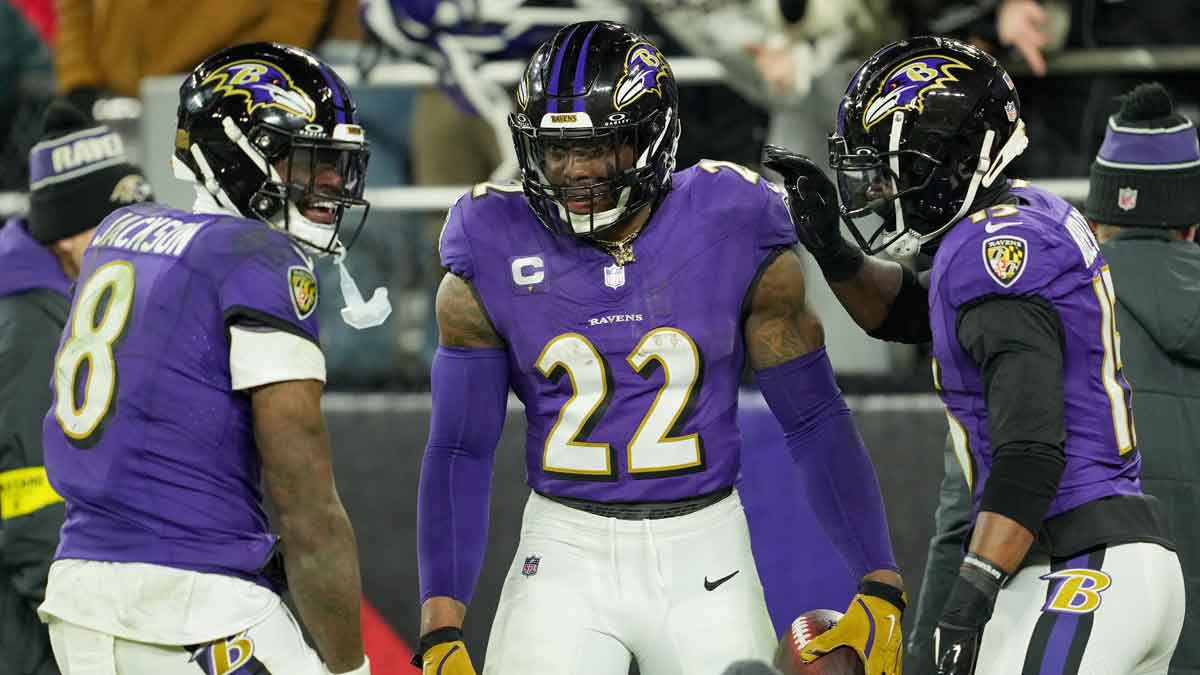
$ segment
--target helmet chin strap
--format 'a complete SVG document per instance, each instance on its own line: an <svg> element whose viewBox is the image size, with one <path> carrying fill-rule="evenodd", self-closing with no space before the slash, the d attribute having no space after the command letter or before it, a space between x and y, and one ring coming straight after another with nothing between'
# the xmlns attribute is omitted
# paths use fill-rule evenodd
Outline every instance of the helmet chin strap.
<svg viewBox="0 0 1200 675"><path fill-rule="evenodd" d="M599 228L605 228L616 222L624 212L631 192L631 188L625 187L620 189L620 195L614 207L598 213L578 214L570 212L566 207L556 202L554 203L560 211L560 215L565 214L572 227L573 232L577 235L589 235Z"/></svg>
<svg viewBox="0 0 1200 675"><path fill-rule="evenodd" d="M884 248L887 255L895 259L907 259L916 255L920 249L920 235L907 227L902 208L902 200L898 198L892 200L895 222L894 227L901 233ZM898 111L893 116L889 139L889 166L894 176L900 176L899 156L897 152L903 127L904 115L903 111ZM893 187L898 191L899 185Z"/></svg>

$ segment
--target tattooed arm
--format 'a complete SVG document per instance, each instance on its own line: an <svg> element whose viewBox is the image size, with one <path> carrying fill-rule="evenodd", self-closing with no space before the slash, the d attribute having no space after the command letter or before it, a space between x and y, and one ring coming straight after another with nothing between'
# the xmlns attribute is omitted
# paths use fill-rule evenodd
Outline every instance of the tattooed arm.
<svg viewBox="0 0 1200 675"><path fill-rule="evenodd" d="M750 312L745 322L744 333L751 368L757 370L773 367L814 351L824 346L824 334L820 322L805 304L805 283L800 259L792 250L784 252L774 259L760 277L751 299Z"/></svg>
<svg viewBox="0 0 1200 675"><path fill-rule="evenodd" d="M436 313L439 330L439 344L443 346L471 348L500 348L505 345L494 329L472 287L467 281L452 273L447 273L440 284L436 298Z"/></svg>
<svg viewBox="0 0 1200 675"><path fill-rule="evenodd" d="M265 484L278 510L280 532L290 589L303 622L313 636L319 652L331 672L340 673L357 669L365 662L360 627L361 584L355 536L336 489L332 470L330 446L320 408L322 382L315 380L290 380L266 385L250 390L255 437L263 462Z"/></svg>
<svg viewBox="0 0 1200 675"><path fill-rule="evenodd" d="M903 584L893 559L881 499L874 470L837 385L825 351L823 329L818 318L805 303L804 275L798 255L789 250L776 257L762 274L753 293L744 332L750 364L756 373L763 395L787 434L789 447L801 471L815 512L848 564L863 581L880 581L896 588ZM843 504L854 504L857 514L843 510Z"/></svg>

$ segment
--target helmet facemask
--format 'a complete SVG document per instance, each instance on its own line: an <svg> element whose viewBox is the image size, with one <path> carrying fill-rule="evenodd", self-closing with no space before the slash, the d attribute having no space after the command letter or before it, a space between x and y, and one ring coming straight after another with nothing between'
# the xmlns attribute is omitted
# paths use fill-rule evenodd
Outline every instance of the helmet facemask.
<svg viewBox="0 0 1200 675"><path fill-rule="evenodd" d="M535 211L549 229L558 233L586 237L596 236L625 222L643 207L654 202L663 190L673 168L678 125L672 123L670 109L641 121L596 128L587 123L579 125L578 120L587 118L586 113L573 114L575 125L534 127L516 115L510 119L525 191Z"/></svg>
<svg viewBox="0 0 1200 675"><path fill-rule="evenodd" d="M339 255L355 241L369 213L369 204L363 197L369 152L364 143L312 138L293 134L285 151L270 165L271 175L256 192L250 203L255 215L283 230L318 253ZM347 237L340 236L344 224L349 224ZM260 213L256 207L260 202L269 209Z"/></svg>
<svg viewBox="0 0 1200 675"><path fill-rule="evenodd" d="M885 251L893 257L908 258L934 243L967 213L983 189L990 187L1005 167L1023 151L1028 142L1022 122L1018 120L1015 130L999 150L994 150L995 131L985 131L981 147L966 148L954 135L930 134L914 145L932 150L934 154L912 149L900 149L906 114L898 112L892 115L887 149L881 152L869 143L850 149L846 139L835 134L830 137L830 166L836 173L843 218L860 247L870 255Z"/></svg>
<svg viewBox="0 0 1200 675"><path fill-rule="evenodd" d="M318 125L311 125L311 134L295 133L264 123L256 125L244 136L233 121L226 118L224 126L229 143L195 144L196 149L210 152L240 154L239 160L250 159L258 175L253 181L218 181L236 204L245 203L246 207L237 209L242 215L259 219L288 234L309 251L318 255L342 255L357 237L369 212L369 204L363 197L369 152L360 127L348 124L337 124L331 135L325 136ZM351 223L348 240L344 242L340 236L344 223Z"/></svg>

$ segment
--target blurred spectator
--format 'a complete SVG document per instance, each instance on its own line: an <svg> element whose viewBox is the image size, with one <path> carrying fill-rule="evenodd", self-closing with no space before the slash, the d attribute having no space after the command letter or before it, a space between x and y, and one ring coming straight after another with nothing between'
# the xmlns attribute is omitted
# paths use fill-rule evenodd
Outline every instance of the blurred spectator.
<svg viewBox="0 0 1200 675"><path fill-rule="evenodd" d="M1128 0L977 0L973 2L937 2L933 0L908 0L936 9L926 26L932 32L962 36L1002 57L1007 53L1029 65L1029 76L1014 72L1031 143L1025 153L1013 163L1014 173L1034 177L1079 177L1085 174L1103 139L1106 120L1115 111L1114 99L1145 78L1145 74L1108 73L1101 62L1092 71L1071 75L1054 74L1053 54L1060 50L1127 47L1163 48L1195 44L1200 27L1200 15L1189 0L1157 0L1151 3ZM1200 74L1184 71L1157 75L1169 88L1187 98L1180 101L1184 107L1195 107L1200 98Z"/></svg>
<svg viewBox="0 0 1200 675"><path fill-rule="evenodd" d="M57 24L55 59L60 91L87 113L101 94L136 96L142 77L187 72L209 54L221 48L243 42L276 41L307 48L314 47L341 3L322 0L270 0L258 2L230 2L226 0L191 0L187 2L159 2L152 0L122 0L116 3L92 0L56 0Z"/></svg>
<svg viewBox="0 0 1200 675"><path fill-rule="evenodd" d="M40 13L36 3L26 0L18 5L8 0L0 0L0 82L5 83L0 89L0 191L24 191L28 181L28 152L40 133L42 111L53 94L53 75L48 46L48 41L52 25L47 25L44 13Z"/></svg>
<svg viewBox="0 0 1200 675"><path fill-rule="evenodd" d="M1200 452L1196 449L1200 428L1200 316L1200 249L1193 243L1200 220L1200 156L1194 124L1173 112L1170 97L1159 84L1140 85L1123 98L1092 168L1085 214L1095 225L1116 291L1116 319L1125 371L1134 390L1133 405L1138 450L1142 459L1142 486L1146 493L1158 498L1168 513L1184 574L1187 600L1185 624L1169 670L1170 674L1200 673L1200 546L1195 523L1200 516ZM1172 161L1173 168L1160 168L1163 161Z"/></svg>
<svg viewBox="0 0 1200 675"><path fill-rule="evenodd" d="M855 68L879 47L902 36L902 20L890 0L758 0L767 4L762 13L772 19L759 42L747 44L744 49L753 56L762 92L762 100L772 113L766 142L791 148L825 167L828 155L827 138L834 125L833 115ZM822 318L828 344L837 346L829 354L840 375L895 376L905 378L901 373L919 373L923 380L928 371L919 361L919 348L865 340L825 283L808 286L808 301ZM807 254L802 257L809 272L820 276Z"/></svg>
<svg viewBox="0 0 1200 675"><path fill-rule="evenodd" d="M35 611L44 599L48 570L56 549L66 509L46 478L41 441L42 420L52 401L47 384L70 305L70 289L95 227L114 209L152 197L139 169L125 161L120 137L104 126L93 126L85 115L64 102L54 102L46 111L45 134L29 155L33 186L29 218L12 218L0 228L0 358L0 528L0 672L10 675L58 675L47 630ZM81 163L58 161L61 150ZM92 149L93 153L71 152L79 144Z"/></svg>

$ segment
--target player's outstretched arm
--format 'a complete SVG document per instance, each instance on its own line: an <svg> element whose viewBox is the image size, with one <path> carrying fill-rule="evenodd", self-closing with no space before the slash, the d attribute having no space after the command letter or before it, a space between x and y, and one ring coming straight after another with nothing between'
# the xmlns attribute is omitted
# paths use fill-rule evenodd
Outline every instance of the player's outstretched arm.
<svg viewBox="0 0 1200 675"><path fill-rule="evenodd" d="M766 401L780 422L814 513L846 562L860 580L859 590L839 624L807 645L801 657L809 661L842 645L855 649L866 666L867 675L900 674L903 641L900 622L905 603L901 579L896 566L875 471L836 382L825 350L822 325L804 302L804 280L800 261L793 251L786 251L769 264L754 290L744 331L750 361Z"/></svg>
<svg viewBox="0 0 1200 675"><path fill-rule="evenodd" d="M256 443L262 457L266 487L278 511L280 532L289 587L300 615L329 670L340 674L366 667L360 625L361 584L355 535L336 490L332 468L330 445L320 408L323 383L316 380L293 380L269 384L250 390Z"/></svg>
<svg viewBox="0 0 1200 675"><path fill-rule="evenodd" d="M421 641L414 663L431 675L474 675L475 671L462 638L462 628L483 560L487 537L492 470L495 448L502 430L507 406L508 364L504 344L494 330L468 281L448 273L439 287L436 304L440 343L431 368L432 412L429 439L422 464L418 502L418 549L421 599Z"/></svg>
<svg viewBox="0 0 1200 675"><path fill-rule="evenodd" d="M884 340L912 343L930 341L927 290L912 271L897 263L868 256L842 237L837 189L821 168L808 158L777 146L767 145L763 165L782 176L792 218L799 240L814 257L835 295L856 323L872 336Z"/></svg>

